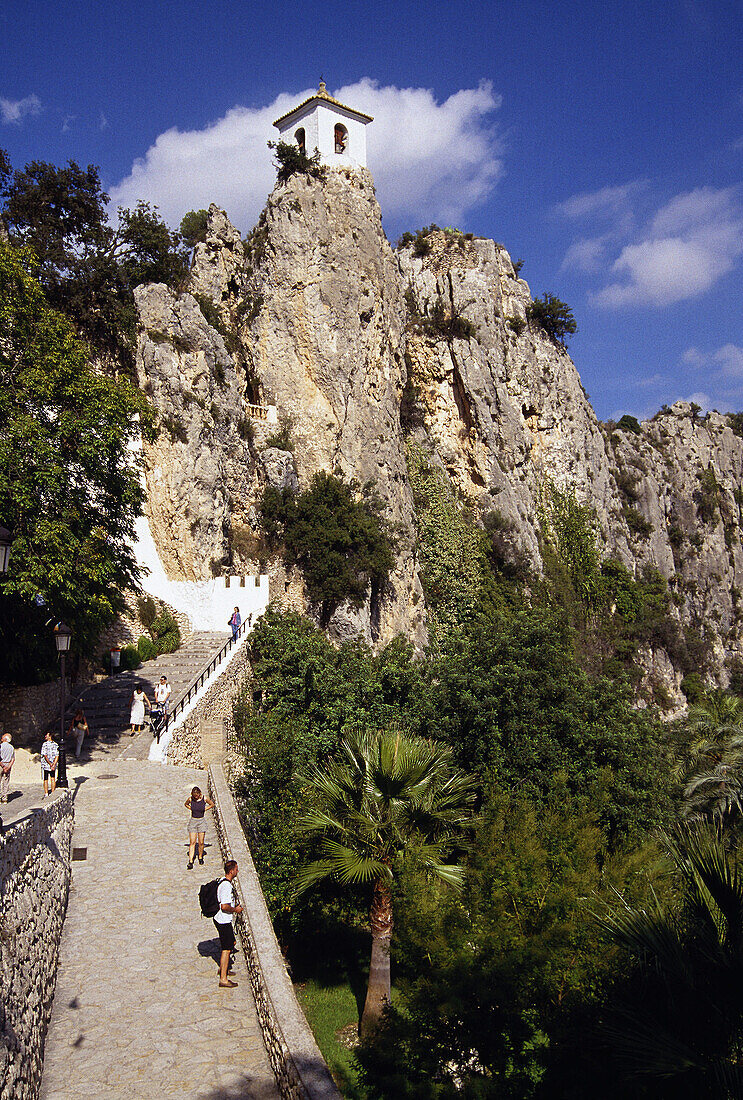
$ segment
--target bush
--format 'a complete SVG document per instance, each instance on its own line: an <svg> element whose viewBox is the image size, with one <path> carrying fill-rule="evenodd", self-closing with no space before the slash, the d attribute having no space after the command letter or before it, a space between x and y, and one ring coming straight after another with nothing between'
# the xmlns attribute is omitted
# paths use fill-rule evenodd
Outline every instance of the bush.
<svg viewBox="0 0 743 1100"><path fill-rule="evenodd" d="M704 681L698 672L691 672L681 679L680 687L688 702L691 705L698 703L703 699L706 693L706 689Z"/></svg>
<svg viewBox="0 0 743 1100"><path fill-rule="evenodd" d="M181 636L179 626L172 612L164 607L149 629L158 654L175 652L181 644Z"/></svg>
<svg viewBox="0 0 743 1100"><path fill-rule="evenodd" d="M637 418L628 414L624 414L620 419L616 426L619 428L637 435L641 434L641 426Z"/></svg>
<svg viewBox="0 0 743 1100"><path fill-rule="evenodd" d="M626 522L631 532L642 538L648 538L652 533L654 529L652 524L635 508L628 506L624 506L622 510Z"/></svg>
<svg viewBox="0 0 743 1100"><path fill-rule="evenodd" d="M151 638L145 635L141 635L138 640L137 645L137 650L141 661L144 662L154 659L158 656L158 648Z"/></svg>
<svg viewBox="0 0 743 1100"><path fill-rule="evenodd" d="M566 336L575 334L577 327L572 311L563 301L552 295L545 293L543 299L536 299L527 306L527 317L540 325L549 338L564 348L566 343Z"/></svg>
<svg viewBox="0 0 743 1100"><path fill-rule="evenodd" d="M139 597L137 602L138 614L140 620L147 630L149 630L157 616L157 606L155 600L150 596Z"/></svg>
<svg viewBox="0 0 743 1100"><path fill-rule="evenodd" d="M123 671L133 670L139 668L142 663L137 646L128 645L121 648L120 655L120 669Z"/></svg>
<svg viewBox="0 0 743 1100"><path fill-rule="evenodd" d="M281 412L278 417L279 423L278 430L265 440L265 448L274 448L288 452L293 452L294 446L292 435L292 431L294 424L294 419L289 413Z"/></svg>
<svg viewBox="0 0 743 1100"><path fill-rule="evenodd" d="M269 141L267 146L275 152L275 162L278 168L277 177L278 181L284 183L294 174L303 174L322 181L326 178L327 170L320 162L320 154L318 150L308 157L297 145L280 141L277 143Z"/></svg>
<svg viewBox="0 0 743 1100"><path fill-rule="evenodd" d="M709 467L698 474L699 488L693 493L693 498L697 506L700 518L705 524L711 524L717 519L720 490L713 467Z"/></svg>
<svg viewBox="0 0 743 1100"><path fill-rule="evenodd" d="M523 332L526 326L526 322L518 315L511 315L506 320L509 327L517 336L520 336Z"/></svg>

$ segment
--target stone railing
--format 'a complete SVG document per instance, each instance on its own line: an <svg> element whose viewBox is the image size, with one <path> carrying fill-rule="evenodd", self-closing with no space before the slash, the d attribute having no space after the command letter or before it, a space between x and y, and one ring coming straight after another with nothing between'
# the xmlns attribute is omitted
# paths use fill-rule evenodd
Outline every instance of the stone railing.
<svg viewBox="0 0 743 1100"><path fill-rule="evenodd" d="M71 791L66 791L6 828L0 838L0 1100L34 1100L38 1097L42 1071L44 1044L52 1008L61 935L67 904L71 874L70 864L73 823L73 799Z"/></svg>
<svg viewBox="0 0 743 1100"><path fill-rule="evenodd" d="M235 881L239 902L245 912L235 920L246 960L264 1040L283 1100L341 1100L341 1095L332 1078L298 1002L278 945L257 874L221 764L209 766L209 794L215 806L215 819L223 857L237 860L239 867L238 877Z"/></svg>

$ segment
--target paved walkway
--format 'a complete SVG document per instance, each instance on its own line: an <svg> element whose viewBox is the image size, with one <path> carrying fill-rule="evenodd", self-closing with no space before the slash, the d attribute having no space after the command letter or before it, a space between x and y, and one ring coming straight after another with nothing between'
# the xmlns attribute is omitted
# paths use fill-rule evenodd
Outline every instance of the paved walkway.
<svg viewBox="0 0 743 1100"><path fill-rule="evenodd" d="M86 860L73 862L73 882L63 935L55 1002L46 1044L41 1100L70 1100L74 1097L138 1100L178 1097L182 1100L277 1100L278 1094L260 1032L244 960L238 950L235 975L239 988L229 990L218 987L216 958L219 948L213 925L199 914L198 886L222 871L213 823L209 822L205 865L186 870L188 813L183 805L193 785L205 786L205 773L142 762L130 762L108 756L76 778L74 848L87 848Z"/></svg>

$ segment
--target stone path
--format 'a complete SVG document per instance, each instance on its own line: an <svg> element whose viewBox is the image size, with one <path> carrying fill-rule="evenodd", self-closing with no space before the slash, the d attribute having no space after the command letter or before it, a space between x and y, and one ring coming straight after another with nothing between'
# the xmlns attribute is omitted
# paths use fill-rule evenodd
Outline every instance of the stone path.
<svg viewBox="0 0 743 1100"><path fill-rule="evenodd" d="M194 1100L277 1100L278 1093L262 1040L244 961L238 950L235 969L238 988L230 990L218 987L216 959L218 944L213 925L199 914L198 886L221 872L219 850L213 824L209 822L205 866L187 870L187 812L183 805L194 783L205 787L205 773L107 757L74 778L76 827L72 846L87 849L87 859L73 863L73 882L63 936L53 1014L46 1044L41 1100L70 1100L74 1097L145 1100L175 1097Z"/></svg>

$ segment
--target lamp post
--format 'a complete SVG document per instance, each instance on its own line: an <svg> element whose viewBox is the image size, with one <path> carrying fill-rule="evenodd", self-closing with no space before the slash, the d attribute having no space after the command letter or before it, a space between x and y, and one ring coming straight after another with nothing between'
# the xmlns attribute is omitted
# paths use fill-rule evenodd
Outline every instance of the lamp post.
<svg viewBox="0 0 743 1100"><path fill-rule="evenodd" d="M12 541L12 533L0 525L0 576L7 573L8 566Z"/></svg>
<svg viewBox="0 0 743 1100"><path fill-rule="evenodd" d="M59 772L57 786L61 788L68 788L68 783L66 769L66 753L64 721L65 699L65 664L66 654L69 650L72 634L70 628L60 621L54 626L54 634L57 651L60 655L61 665L60 710Z"/></svg>

